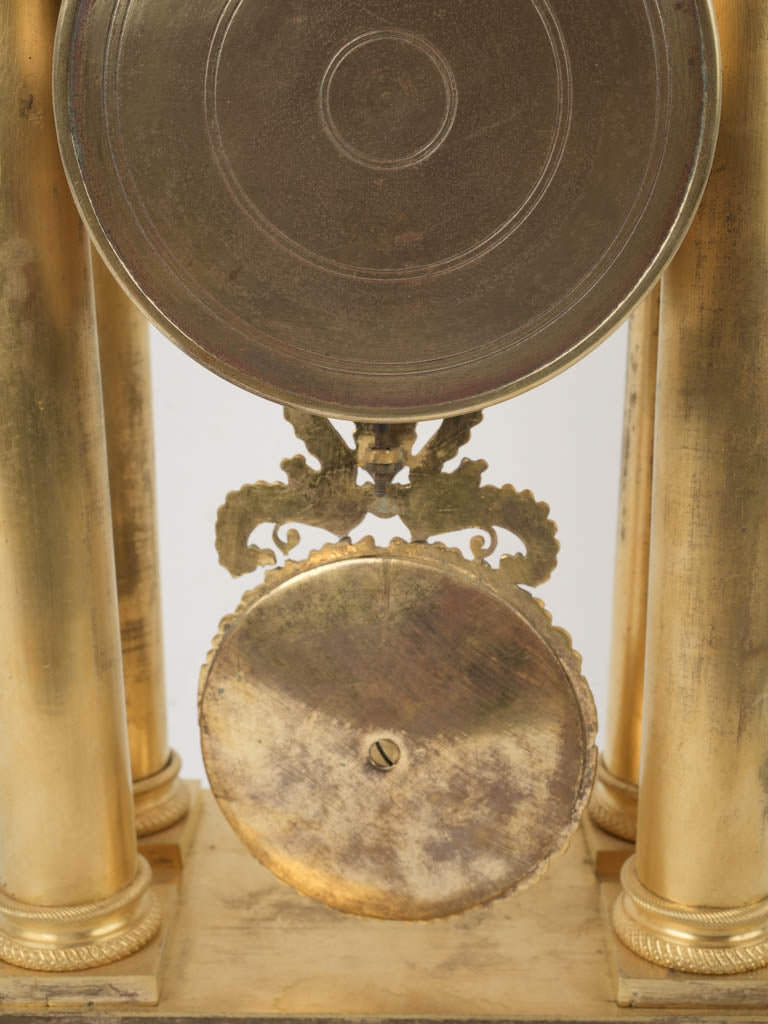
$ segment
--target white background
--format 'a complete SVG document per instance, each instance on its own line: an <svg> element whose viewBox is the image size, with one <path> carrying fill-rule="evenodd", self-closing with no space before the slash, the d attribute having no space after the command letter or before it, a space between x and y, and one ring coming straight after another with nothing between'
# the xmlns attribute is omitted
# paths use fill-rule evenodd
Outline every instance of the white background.
<svg viewBox="0 0 768 1024"><path fill-rule="evenodd" d="M204 778L196 715L198 673L221 617L234 609L242 593L260 580L256 574L235 580L218 563L214 542L215 513L229 491L246 483L282 480L280 460L305 450L283 418L281 408L242 391L207 372L154 331L152 337L160 542L170 743L183 756L185 777ZM593 689L600 718L604 717L611 630L612 591L626 351L625 327L592 354L549 383L489 411L461 455L489 462L485 483L514 485L518 490L531 489L538 500L550 503L552 518L559 524L560 563L550 582L537 589L558 625L568 630L583 658L584 672ZM403 526L369 518L352 538L373 534L381 544L398 535L408 536ZM320 531L301 530L307 541L291 557L295 557L332 539ZM256 541L267 544L268 531L257 535ZM499 547L510 539L502 530Z"/></svg>

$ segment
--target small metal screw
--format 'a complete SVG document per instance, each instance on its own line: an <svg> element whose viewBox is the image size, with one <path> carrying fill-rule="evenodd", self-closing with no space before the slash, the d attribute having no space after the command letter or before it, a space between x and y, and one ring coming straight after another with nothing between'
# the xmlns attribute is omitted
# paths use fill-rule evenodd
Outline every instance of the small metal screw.
<svg viewBox="0 0 768 1024"><path fill-rule="evenodd" d="M377 741L372 744L369 751L369 760L372 766L378 770L384 772L389 771L396 766L401 757L401 752L399 747L396 742L390 739L385 738Z"/></svg>

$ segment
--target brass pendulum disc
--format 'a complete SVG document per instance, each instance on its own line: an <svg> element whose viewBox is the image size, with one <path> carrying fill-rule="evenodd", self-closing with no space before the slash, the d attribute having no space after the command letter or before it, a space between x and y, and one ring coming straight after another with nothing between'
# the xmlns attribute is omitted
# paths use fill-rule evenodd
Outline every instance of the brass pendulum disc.
<svg viewBox="0 0 768 1024"><path fill-rule="evenodd" d="M279 877L302 892L347 912L394 919L425 919L452 914L500 896L537 877L574 831L591 787L595 763L596 711L566 634L554 628L540 603L519 587L502 582L499 573L437 546L396 542L384 551L369 542L325 548L306 563L274 571L224 623L201 677L200 714L204 759L213 791L228 820L252 852Z"/></svg>
<svg viewBox="0 0 768 1024"><path fill-rule="evenodd" d="M189 354L225 378L266 398L329 415L381 422L437 417L483 408L545 380L596 345L627 315L670 259L690 223L711 165L719 110L719 62L711 0L464 0L448 4L407 0L337 0L198 0L181 15L177 4L148 0L63 0L56 63L57 118L64 161L78 204L106 261L152 320Z"/></svg>

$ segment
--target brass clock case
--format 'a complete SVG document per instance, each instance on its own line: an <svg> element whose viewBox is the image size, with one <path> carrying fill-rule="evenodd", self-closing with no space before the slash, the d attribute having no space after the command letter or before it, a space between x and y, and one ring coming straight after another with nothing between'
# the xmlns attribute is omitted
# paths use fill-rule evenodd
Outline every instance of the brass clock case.
<svg viewBox="0 0 768 1024"><path fill-rule="evenodd" d="M427 919L456 913L506 894L535 879L573 833L591 788L594 770L596 717L592 699L567 635L554 627L542 604L485 563L472 563L442 546L398 541L381 550L369 539L357 545L337 544L270 574L223 623L201 677L199 705L203 751L212 790L228 820L254 855L296 889L343 911L394 919Z"/></svg>
<svg viewBox="0 0 768 1024"><path fill-rule="evenodd" d="M549 377L591 349L625 317L670 259L690 223L711 165L719 110L719 61L711 0L464 0L460 2L269 0L197 0L192 6L145 0L64 0L55 61L57 119L64 162L81 211L106 261L147 314L180 348L223 377L269 399L328 415L380 422L424 419L470 411L510 397Z"/></svg>

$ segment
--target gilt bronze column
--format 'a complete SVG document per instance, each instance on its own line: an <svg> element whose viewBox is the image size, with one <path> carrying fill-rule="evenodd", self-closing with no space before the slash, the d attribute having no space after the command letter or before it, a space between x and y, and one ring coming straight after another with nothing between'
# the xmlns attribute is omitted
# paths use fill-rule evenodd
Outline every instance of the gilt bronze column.
<svg viewBox="0 0 768 1024"><path fill-rule="evenodd" d="M651 512L651 489L661 284L657 285L636 310L630 321L628 351L616 560L615 564L613 630L606 735L590 810L593 820L607 831L623 839L634 841L636 837L638 783L640 762Z"/></svg>
<svg viewBox="0 0 768 1024"><path fill-rule="evenodd" d="M148 888L151 870L136 852L126 731L104 433L88 242L69 195L57 148L51 97L51 61L58 6L57 0L12 0L4 5L0 28L0 151L2 158L0 205L0 682L0 958L24 967L57 971L90 967L122 958L144 945L159 927L159 908Z"/></svg>
<svg viewBox="0 0 768 1024"><path fill-rule="evenodd" d="M768 759L768 384L768 4L763 0L716 0L723 55L723 108L721 133L709 186L691 233L664 279L661 316L643 748L636 857L626 863L614 918L619 937L642 957L679 970L715 974L735 973L768 964Z"/></svg>
<svg viewBox="0 0 768 1024"><path fill-rule="evenodd" d="M107 444L130 756L134 788L136 829L139 836L150 835L177 822L188 810L188 794L178 777L181 759L168 747L166 717L159 576L159 557L155 503L155 475L153 422L151 400L148 323L93 250L93 267Z"/></svg>

